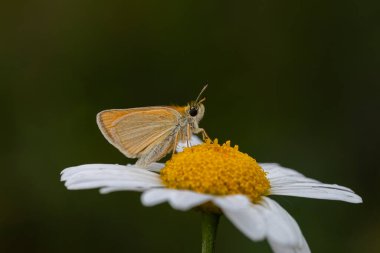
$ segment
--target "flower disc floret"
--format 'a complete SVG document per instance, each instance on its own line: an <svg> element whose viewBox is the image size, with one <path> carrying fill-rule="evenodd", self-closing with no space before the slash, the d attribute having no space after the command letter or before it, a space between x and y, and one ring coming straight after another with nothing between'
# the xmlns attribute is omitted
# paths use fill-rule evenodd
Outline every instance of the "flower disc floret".
<svg viewBox="0 0 380 253"><path fill-rule="evenodd" d="M185 148L183 152L175 154L170 160L166 162L165 166L160 173L161 178L164 184L169 188L190 190L201 193L217 195L224 195L243 194L247 196L254 202L258 201L262 195L266 195L270 187L266 174L256 161L248 155L239 151L238 146L230 147L230 140L219 146L217 139L212 142L208 140L203 144L187 148Z"/></svg>

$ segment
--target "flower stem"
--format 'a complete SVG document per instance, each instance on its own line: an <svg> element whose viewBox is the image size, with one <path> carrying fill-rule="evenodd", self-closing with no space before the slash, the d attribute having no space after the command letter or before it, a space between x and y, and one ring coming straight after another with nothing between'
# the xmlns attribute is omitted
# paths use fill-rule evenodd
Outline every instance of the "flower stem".
<svg viewBox="0 0 380 253"><path fill-rule="evenodd" d="M220 214L208 213L202 212L202 253L214 253L215 245L216 234L220 216Z"/></svg>

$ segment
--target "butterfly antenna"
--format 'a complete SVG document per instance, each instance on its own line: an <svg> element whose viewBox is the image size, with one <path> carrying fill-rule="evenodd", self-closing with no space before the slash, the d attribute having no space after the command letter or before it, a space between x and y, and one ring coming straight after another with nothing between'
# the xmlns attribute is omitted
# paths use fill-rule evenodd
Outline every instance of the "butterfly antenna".
<svg viewBox="0 0 380 253"><path fill-rule="evenodd" d="M199 99L202 94L206 89L208 86L208 84L206 84L202 89L199 94L196 100L195 101L196 105L197 104Z"/></svg>

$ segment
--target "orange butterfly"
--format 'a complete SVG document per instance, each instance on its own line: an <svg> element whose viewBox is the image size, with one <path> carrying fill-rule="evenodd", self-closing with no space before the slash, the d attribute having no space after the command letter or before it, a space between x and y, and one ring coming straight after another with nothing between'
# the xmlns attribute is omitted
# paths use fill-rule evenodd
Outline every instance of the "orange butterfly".
<svg viewBox="0 0 380 253"><path fill-rule="evenodd" d="M156 106L125 109L113 109L103 111L97 114L97 123L101 131L107 140L129 158L139 158L136 164L141 167L146 167L150 164L162 158L172 150L173 154L179 141L186 141L188 146L192 134L202 133L204 139L209 137L203 128L199 128L199 121L203 118L205 110L203 103L205 98L199 100L201 95L207 87L207 84L201 91L196 100L191 102L185 106Z"/></svg>

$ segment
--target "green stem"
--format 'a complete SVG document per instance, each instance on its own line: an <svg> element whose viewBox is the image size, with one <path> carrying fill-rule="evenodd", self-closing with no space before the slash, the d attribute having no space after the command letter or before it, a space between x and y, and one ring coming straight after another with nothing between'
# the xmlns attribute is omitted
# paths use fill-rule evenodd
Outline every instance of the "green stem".
<svg viewBox="0 0 380 253"><path fill-rule="evenodd" d="M219 221L220 216L219 214L207 213L202 212L202 253L214 253L215 251L214 252L215 246L214 248L215 243L217 228Z"/></svg>

